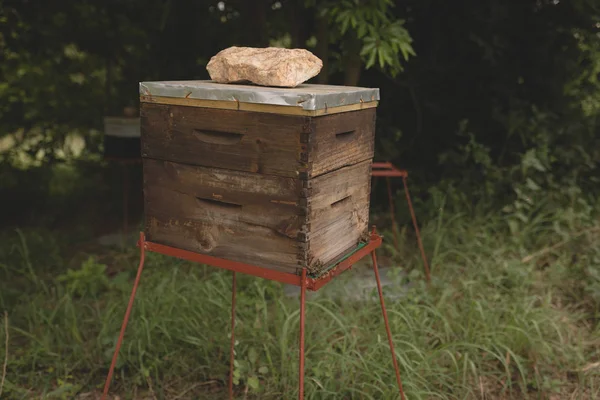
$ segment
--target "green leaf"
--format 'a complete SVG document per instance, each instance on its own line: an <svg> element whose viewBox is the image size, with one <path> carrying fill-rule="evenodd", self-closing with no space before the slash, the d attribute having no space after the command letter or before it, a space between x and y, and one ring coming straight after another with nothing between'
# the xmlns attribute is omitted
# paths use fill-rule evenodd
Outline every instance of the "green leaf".
<svg viewBox="0 0 600 400"><path fill-rule="evenodd" d="M395 60L395 58L392 53L394 53L389 44L384 42L381 46L381 49L384 55L384 59L387 64L389 65L393 65Z"/></svg>
<svg viewBox="0 0 600 400"><path fill-rule="evenodd" d="M375 63L377 53L375 48L371 53L365 67L368 69L372 67Z"/></svg>
<svg viewBox="0 0 600 400"><path fill-rule="evenodd" d="M343 19L341 27L341 33L344 34L346 33L348 26L349 22L349 18L344 18L346 19Z"/></svg>
<svg viewBox="0 0 600 400"><path fill-rule="evenodd" d="M253 376L248 378L248 382L247 382L249 387L254 390L258 390L259 386L259 381L257 377Z"/></svg>
<svg viewBox="0 0 600 400"><path fill-rule="evenodd" d="M387 22L388 20L387 16L385 14L382 10L378 9L379 10L375 10L375 12L374 19L378 19L383 23Z"/></svg>
<svg viewBox="0 0 600 400"><path fill-rule="evenodd" d="M400 47L403 57L406 60L408 60L411 55L414 56L416 55L412 47L413 46L411 46L407 44L402 44Z"/></svg>
<svg viewBox="0 0 600 400"><path fill-rule="evenodd" d="M268 367L264 366L261 366L258 370L259 373L263 375L266 375L269 371Z"/></svg>
<svg viewBox="0 0 600 400"><path fill-rule="evenodd" d="M510 219L508 222L509 228L512 234L516 234L520 229L519 230L519 225L517 221Z"/></svg>
<svg viewBox="0 0 600 400"><path fill-rule="evenodd" d="M361 56L365 56L375 51L376 51L376 45L375 41L367 41L363 46L360 53Z"/></svg>
<svg viewBox="0 0 600 400"><path fill-rule="evenodd" d="M361 24L358 26L357 35L359 39L361 39L366 35L367 31L367 25L365 24Z"/></svg>
<svg viewBox="0 0 600 400"><path fill-rule="evenodd" d="M373 38L373 39L377 36L377 32L376 27L370 24L367 27L368 32L369 30L369 36Z"/></svg>
<svg viewBox="0 0 600 400"><path fill-rule="evenodd" d="M521 212L516 212L515 215L516 217L522 221L522 222L527 223L529 222L529 218L524 214Z"/></svg>
<svg viewBox="0 0 600 400"><path fill-rule="evenodd" d="M533 191L538 191L542 188L530 178L527 178L526 183L527 188L528 188Z"/></svg>
<svg viewBox="0 0 600 400"><path fill-rule="evenodd" d="M530 167L536 170L545 173L546 169L539 159L537 157L535 149L531 149L525 153L522 159L522 170L524 175Z"/></svg>
<svg viewBox="0 0 600 400"><path fill-rule="evenodd" d="M377 52L378 54L378 59L380 68L382 68L382 70L385 66L385 61L383 51L380 47Z"/></svg>
<svg viewBox="0 0 600 400"><path fill-rule="evenodd" d="M257 352L254 348L250 348L249 351L248 355L250 362L252 365L255 364L258 358L258 356Z"/></svg>

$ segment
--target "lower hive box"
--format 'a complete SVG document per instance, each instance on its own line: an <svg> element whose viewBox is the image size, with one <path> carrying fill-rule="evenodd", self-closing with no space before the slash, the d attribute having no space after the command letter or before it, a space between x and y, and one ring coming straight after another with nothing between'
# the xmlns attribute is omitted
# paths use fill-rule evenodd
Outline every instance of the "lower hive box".
<svg viewBox="0 0 600 400"><path fill-rule="evenodd" d="M145 234L148 241L275 270L298 274L304 266L314 275L368 238L370 180L375 124L375 112L379 94L377 89L316 85L302 85L291 90L239 85L222 85L205 81L183 81L179 82L146 82L140 84L142 157L144 166Z"/></svg>

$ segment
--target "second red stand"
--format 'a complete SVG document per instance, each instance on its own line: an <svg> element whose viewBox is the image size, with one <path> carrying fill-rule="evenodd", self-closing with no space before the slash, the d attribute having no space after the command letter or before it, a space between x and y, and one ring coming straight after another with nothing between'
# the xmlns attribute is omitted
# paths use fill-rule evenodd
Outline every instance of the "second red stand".
<svg viewBox="0 0 600 400"><path fill-rule="evenodd" d="M390 178L402 178L405 193L411 216L423 262L426 280L429 284L430 280L430 270L428 260L423 247L421 236L411 199L407 183L408 173L406 170L401 170L397 168L392 164L388 162L376 162L372 164L372 168L371 177L385 177L386 181L389 201L389 206L391 217L395 249L399 249L397 229L397 225L395 217L393 196L391 187Z"/></svg>

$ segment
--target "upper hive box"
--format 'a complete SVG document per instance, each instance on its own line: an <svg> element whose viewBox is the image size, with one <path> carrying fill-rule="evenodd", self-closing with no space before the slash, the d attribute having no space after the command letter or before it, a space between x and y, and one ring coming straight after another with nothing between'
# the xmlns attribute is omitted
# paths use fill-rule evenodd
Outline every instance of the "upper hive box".
<svg viewBox="0 0 600 400"><path fill-rule="evenodd" d="M292 89L214 83L208 81L140 82L142 155L144 164L145 234L149 241L199 253L297 274L306 266L314 275L342 255L356 247L368 231L370 172L373 155L376 108L379 98L379 89L304 84Z"/></svg>

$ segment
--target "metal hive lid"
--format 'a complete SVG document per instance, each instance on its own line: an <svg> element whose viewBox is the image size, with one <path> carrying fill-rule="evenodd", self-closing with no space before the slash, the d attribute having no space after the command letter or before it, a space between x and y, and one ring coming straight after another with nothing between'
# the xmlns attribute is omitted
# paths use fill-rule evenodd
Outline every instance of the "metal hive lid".
<svg viewBox="0 0 600 400"><path fill-rule="evenodd" d="M222 84L207 80L198 80L194 81L170 81L140 82L139 91L141 96L204 100L227 101L268 105L296 107L309 111L323 110L336 107L379 101L379 89L344 86L312 84L303 84L293 88L284 88L234 84Z"/></svg>

